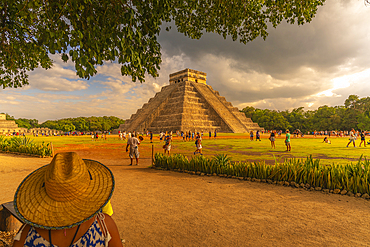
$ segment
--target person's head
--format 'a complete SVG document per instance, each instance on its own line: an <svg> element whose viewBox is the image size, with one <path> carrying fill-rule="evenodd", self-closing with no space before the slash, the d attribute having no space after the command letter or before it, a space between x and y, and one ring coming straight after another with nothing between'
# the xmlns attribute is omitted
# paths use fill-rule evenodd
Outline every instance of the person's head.
<svg viewBox="0 0 370 247"><path fill-rule="evenodd" d="M291 132L287 129L286 132L287 133Z"/></svg>
<svg viewBox="0 0 370 247"><path fill-rule="evenodd" d="M50 164L42 167L29 174L20 184L15 194L14 201L15 210L18 215L24 222L37 228L50 229L64 229L73 227L82 223L90 219L98 213L108 202L112 195L114 188L114 178L112 172L105 166L97 161L89 160L83 160L74 152L58 153L53 159Z"/></svg>

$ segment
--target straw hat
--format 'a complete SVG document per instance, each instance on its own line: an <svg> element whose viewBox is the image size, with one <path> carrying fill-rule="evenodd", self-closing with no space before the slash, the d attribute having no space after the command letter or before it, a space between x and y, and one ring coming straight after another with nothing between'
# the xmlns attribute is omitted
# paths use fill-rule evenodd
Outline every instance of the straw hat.
<svg viewBox="0 0 370 247"><path fill-rule="evenodd" d="M105 166L97 161L81 159L76 153L72 152L66 153L58 153L53 159L50 164L42 167L29 174L20 184L15 194L14 202L14 206L17 213L23 220L26 223L39 228L48 229L61 229L70 228L80 224L88 220L98 213L107 203L111 197L114 189L114 178L112 172Z"/></svg>

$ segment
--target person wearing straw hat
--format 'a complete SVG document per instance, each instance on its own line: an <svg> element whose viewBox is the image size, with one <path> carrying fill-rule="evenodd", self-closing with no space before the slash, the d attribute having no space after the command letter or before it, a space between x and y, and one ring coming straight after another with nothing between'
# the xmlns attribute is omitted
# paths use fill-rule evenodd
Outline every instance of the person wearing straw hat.
<svg viewBox="0 0 370 247"><path fill-rule="evenodd" d="M114 188L114 178L112 172L104 165L96 161L86 159L82 160L75 152L58 153L49 164L34 171L23 180L15 193L14 204L15 211L25 224L21 228L15 237L13 246L57 246L61 247L70 246L76 247L85 246L122 246L122 244L116 224L109 215L102 213L102 208L110 201Z"/></svg>

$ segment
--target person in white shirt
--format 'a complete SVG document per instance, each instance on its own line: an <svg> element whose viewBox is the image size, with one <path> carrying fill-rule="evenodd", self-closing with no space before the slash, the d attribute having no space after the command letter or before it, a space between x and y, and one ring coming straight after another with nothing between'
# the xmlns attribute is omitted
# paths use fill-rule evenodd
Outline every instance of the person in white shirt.
<svg viewBox="0 0 370 247"><path fill-rule="evenodd" d="M348 145L352 142L353 142L353 146L356 147L355 144L355 142L356 138L354 129L352 127L352 129L349 134L349 142L346 147L348 147Z"/></svg>
<svg viewBox="0 0 370 247"><path fill-rule="evenodd" d="M136 160L136 165L140 164L139 163L139 154L138 145L140 145L140 142L138 138L135 137L137 136L133 134L132 137L129 138L127 142L126 148L126 152L128 152L128 148L130 147L130 151L129 156L131 160L131 162L130 166L133 165L133 159L135 156Z"/></svg>

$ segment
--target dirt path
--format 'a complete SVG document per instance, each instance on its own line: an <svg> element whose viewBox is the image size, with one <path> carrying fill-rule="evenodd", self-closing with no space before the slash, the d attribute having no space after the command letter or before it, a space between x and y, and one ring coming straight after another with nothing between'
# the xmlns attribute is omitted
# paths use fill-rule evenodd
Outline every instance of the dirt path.
<svg viewBox="0 0 370 247"><path fill-rule="evenodd" d="M145 158L139 166L128 166L129 159L108 159L96 157L95 159L108 166L115 173L116 187L112 202L114 210L114 217L126 246L368 246L370 241L368 231L370 224L367 217L370 213L369 201L352 197L314 192L268 184L215 177L204 177L168 171L162 171L146 168L151 162ZM40 166L48 163L51 159L43 159L0 154L0 183L1 187L0 202L11 201L18 185L27 174ZM88 157L81 151L82 157L94 159L92 152Z"/></svg>

